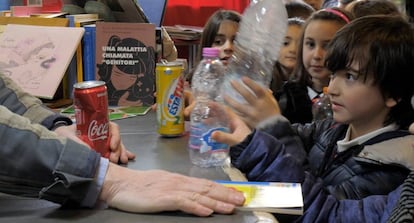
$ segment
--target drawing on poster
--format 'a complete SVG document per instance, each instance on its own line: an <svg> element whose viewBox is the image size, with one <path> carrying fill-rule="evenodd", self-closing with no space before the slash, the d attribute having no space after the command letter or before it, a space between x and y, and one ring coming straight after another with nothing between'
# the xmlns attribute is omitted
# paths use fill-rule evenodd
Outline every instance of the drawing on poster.
<svg viewBox="0 0 414 223"><path fill-rule="evenodd" d="M83 34L83 29L79 29L63 27L45 27L37 26L7 25L5 32L1 35L0 42L0 72L9 77L26 91L36 96L44 98L52 98L65 73L67 67Z"/></svg>

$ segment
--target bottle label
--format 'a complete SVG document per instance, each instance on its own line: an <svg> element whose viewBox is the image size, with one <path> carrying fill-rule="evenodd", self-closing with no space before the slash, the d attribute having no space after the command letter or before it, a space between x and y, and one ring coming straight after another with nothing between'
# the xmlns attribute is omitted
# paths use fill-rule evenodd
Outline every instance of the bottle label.
<svg viewBox="0 0 414 223"><path fill-rule="evenodd" d="M207 152L211 150L213 152L227 149L228 146L225 144L217 142L211 138L212 133L215 131L223 131L228 132L228 130L226 128L222 127L217 127L219 128L214 128L210 129L202 135L201 140L202 138L202 144L200 148L200 153L202 153Z"/></svg>
<svg viewBox="0 0 414 223"><path fill-rule="evenodd" d="M184 81L183 76L179 76L177 79L173 80L173 81L169 87L169 88L165 93L163 103L164 110L162 111L164 112L167 119L175 120L174 119L181 114L178 113L182 110L183 104L183 100L182 102L183 97Z"/></svg>
<svg viewBox="0 0 414 223"><path fill-rule="evenodd" d="M211 138L211 134L215 131L223 131L228 132L228 128L222 127L212 128L205 131L206 129L201 125L192 125L191 127L190 140L189 145L191 150L192 149L199 150L200 153L213 152L217 152L225 150L229 149L227 144L220 143L216 141Z"/></svg>

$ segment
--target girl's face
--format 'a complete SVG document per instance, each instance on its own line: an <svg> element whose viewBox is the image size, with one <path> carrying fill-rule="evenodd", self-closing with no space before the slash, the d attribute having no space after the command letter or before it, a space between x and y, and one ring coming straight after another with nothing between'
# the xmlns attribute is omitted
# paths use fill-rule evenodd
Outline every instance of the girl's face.
<svg viewBox="0 0 414 223"><path fill-rule="evenodd" d="M227 65L228 61L231 57L233 53L234 48L233 47L234 40L239 27L239 23L232 21L228 20L224 20L220 25L219 29L215 37L212 47L219 48L220 52L219 56L223 63L223 64Z"/></svg>
<svg viewBox="0 0 414 223"><path fill-rule="evenodd" d="M311 6L316 10L319 10L321 8L323 1L321 0L304 0L304 2L305 2Z"/></svg>
<svg viewBox="0 0 414 223"><path fill-rule="evenodd" d="M324 59L328 44L333 37L337 30L339 30L343 25L333 21L315 20L310 22L306 28L304 34L303 49L302 56L303 64L305 68L311 76L313 81L317 81L327 86L329 82L330 71L325 68L324 63Z"/></svg>
<svg viewBox="0 0 414 223"><path fill-rule="evenodd" d="M136 81L137 79L137 75L127 74L118 69L116 66L113 66L112 69L111 82L115 88L115 89L120 90L125 90L132 86Z"/></svg>
<svg viewBox="0 0 414 223"><path fill-rule="evenodd" d="M281 65L285 68L288 73L291 73L297 61L297 48L299 41L302 27L296 24L292 24L288 26L287 32L282 46L279 53L279 57L278 60Z"/></svg>
<svg viewBox="0 0 414 223"><path fill-rule="evenodd" d="M359 75L359 71L360 69L358 63L353 63L348 70L343 70L336 72L332 76L331 80L328 87L328 91L331 101L334 119L339 122L349 124L351 128L351 137L354 138L383 127L383 124L390 110L397 102L391 98L384 98L378 86L372 84L373 82L372 75L369 75L366 81L364 83L364 77Z"/></svg>

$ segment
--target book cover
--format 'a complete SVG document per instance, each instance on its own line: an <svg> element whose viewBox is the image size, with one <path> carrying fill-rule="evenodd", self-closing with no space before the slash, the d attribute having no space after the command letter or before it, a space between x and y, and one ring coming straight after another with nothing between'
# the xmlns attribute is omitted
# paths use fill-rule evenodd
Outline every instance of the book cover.
<svg viewBox="0 0 414 223"><path fill-rule="evenodd" d="M23 4L26 6L37 6L42 8L42 12L60 12L61 9L63 5L63 0L23 0Z"/></svg>
<svg viewBox="0 0 414 223"><path fill-rule="evenodd" d="M82 37L84 30L81 28L55 27L8 24L0 37L0 49L2 53L0 56L0 71L15 81L22 89L35 96L47 99L52 99L60 83Z"/></svg>
<svg viewBox="0 0 414 223"><path fill-rule="evenodd" d="M238 208L240 210L244 210L268 212L281 214L302 215L303 213L303 200L301 186L299 183L266 182L260 182L228 181L216 181L219 183L237 190L243 192L246 200L243 206Z"/></svg>
<svg viewBox="0 0 414 223"><path fill-rule="evenodd" d="M105 81L108 89L108 100L110 106L141 106L139 105L148 106L154 104L155 78L155 67L156 63L155 52L155 26L152 24L144 23L96 22L96 65L97 71L96 79Z"/></svg>
<svg viewBox="0 0 414 223"><path fill-rule="evenodd" d="M21 16L28 17L32 15L30 14L49 13L60 13L63 5L63 1L61 0L24 0L24 5L12 6L10 7L12 16Z"/></svg>
<svg viewBox="0 0 414 223"><path fill-rule="evenodd" d="M41 6L12 6L10 7L11 15L14 17L30 17L31 14L38 14L43 12Z"/></svg>

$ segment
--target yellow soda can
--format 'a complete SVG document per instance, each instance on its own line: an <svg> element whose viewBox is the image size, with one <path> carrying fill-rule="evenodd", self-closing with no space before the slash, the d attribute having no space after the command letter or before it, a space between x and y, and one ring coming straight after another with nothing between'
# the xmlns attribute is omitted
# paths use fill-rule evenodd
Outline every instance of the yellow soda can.
<svg viewBox="0 0 414 223"><path fill-rule="evenodd" d="M157 116L158 132L161 136L168 137L174 137L183 135L184 131L184 116L183 112L184 108L184 87L183 66L181 63L173 62L167 62L165 63L157 63L156 68L156 87L157 95L156 99L157 107Z"/></svg>

